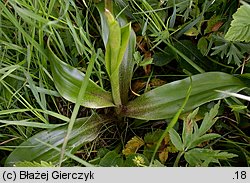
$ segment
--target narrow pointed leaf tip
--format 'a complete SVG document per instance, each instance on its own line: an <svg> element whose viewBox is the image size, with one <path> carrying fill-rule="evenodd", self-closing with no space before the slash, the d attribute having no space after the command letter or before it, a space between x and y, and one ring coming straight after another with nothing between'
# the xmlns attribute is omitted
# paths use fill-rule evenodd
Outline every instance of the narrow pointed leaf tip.
<svg viewBox="0 0 250 183"><path fill-rule="evenodd" d="M124 106L124 116L135 118L147 120L154 120L172 118L176 114L183 102L190 84L190 78L186 78L181 80L175 81L152 90L140 96L134 100L129 102L127 106ZM201 105L211 101L220 99L228 97L228 96L222 93L217 92L216 90L221 90L229 92L237 92L245 88L245 84L239 79L231 75L225 73L219 72L208 72L192 76L192 91L189 99L182 113L190 111L196 108Z"/></svg>
<svg viewBox="0 0 250 183"><path fill-rule="evenodd" d="M110 24L115 22L115 19L111 12L107 9L105 7L105 15L107 18L107 22Z"/></svg>

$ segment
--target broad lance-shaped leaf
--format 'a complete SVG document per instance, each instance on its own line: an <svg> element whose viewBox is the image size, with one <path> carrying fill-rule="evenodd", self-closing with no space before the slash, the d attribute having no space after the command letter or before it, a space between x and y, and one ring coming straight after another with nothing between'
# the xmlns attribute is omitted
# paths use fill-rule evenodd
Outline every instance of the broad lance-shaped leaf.
<svg viewBox="0 0 250 183"><path fill-rule="evenodd" d="M52 53L51 54L51 58L55 58L51 61L51 65L52 73L55 85L57 89L61 96L65 98L65 99L75 103L81 86L83 80L85 75L81 72L75 68L63 62L56 56ZM110 107L114 106L112 99L111 94L100 87L95 83L91 80L90 80L86 90L86 92L82 101L82 106L88 107L91 108L99 108Z"/></svg>
<svg viewBox="0 0 250 183"><path fill-rule="evenodd" d="M140 96L134 100L129 102L127 106L124 106L123 113L124 116L141 119L150 120L156 120L161 119L172 118L176 113L179 109L183 102L186 96L187 91L190 84L190 78L186 78L186 79L175 81L152 90ZM217 92L216 90L226 91L231 92L237 92L245 88L245 84L239 79L235 77L225 73L219 72L209 72L205 73L192 76L192 91L188 101L185 107L183 112L187 112L192 110L201 105L211 101L220 99L228 97L228 96L222 93Z"/></svg>
<svg viewBox="0 0 250 183"><path fill-rule="evenodd" d="M225 39L229 41L243 41L250 42L250 23L249 19L250 15L250 5L246 3L244 3L233 15L233 21L231 22L231 26L225 36Z"/></svg>
<svg viewBox="0 0 250 183"><path fill-rule="evenodd" d="M38 162L43 161L57 163L60 157L60 152L46 145L41 143L41 141L57 147L61 148L64 140L65 134L66 136L68 126L64 124L64 126L40 132L26 140L26 141L22 143L10 154L5 162L5 166L13 166L17 162L23 161L27 161L31 162L33 161ZM102 120L98 115L94 115L90 117L81 118L77 119L75 123L71 134L68 143L66 151L70 151L72 154L75 152L83 145L94 140L97 136L102 124Z"/></svg>

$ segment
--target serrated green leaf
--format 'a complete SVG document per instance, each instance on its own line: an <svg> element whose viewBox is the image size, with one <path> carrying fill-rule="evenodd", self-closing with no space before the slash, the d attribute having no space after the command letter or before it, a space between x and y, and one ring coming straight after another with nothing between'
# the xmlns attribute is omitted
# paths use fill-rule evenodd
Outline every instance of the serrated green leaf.
<svg viewBox="0 0 250 183"><path fill-rule="evenodd" d="M51 65L52 73L55 85L57 89L61 96L65 98L65 99L75 103L83 80L85 75L81 72L75 68L63 62L52 52L51 53ZM81 105L91 108L99 108L110 107L114 106L112 99L111 94L100 87L95 83L91 80L90 79Z"/></svg>
<svg viewBox="0 0 250 183"><path fill-rule="evenodd" d="M183 102L190 84L190 77L185 79L166 84L148 92L138 97L134 100L129 102L127 106L124 107L124 116L148 120L153 120L171 118L176 114ZM208 102L220 99L228 97L224 94L220 94L214 90L220 90L233 92L237 92L245 88L245 84L239 79L235 77L225 73L219 72L208 72L206 73L200 74L192 76L192 91L189 99L183 111L183 113L190 111L199 106Z"/></svg>
<svg viewBox="0 0 250 183"><path fill-rule="evenodd" d="M125 147L122 152L125 156L127 156L131 154L135 154L140 147L144 145L144 141L139 137L135 136L130 140L129 140L125 146Z"/></svg>
<svg viewBox="0 0 250 183"><path fill-rule="evenodd" d="M184 148L181 138L177 132L176 132L173 128L169 130L169 133L172 144L173 143L177 150L182 151L184 151Z"/></svg>
<svg viewBox="0 0 250 183"><path fill-rule="evenodd" d="M156 130L152 132L148 132L150 133L145 134L144 138L144 142L145 142L143 154L149 159L151 159L153 152L156 146L158 141L161 137L164 132L163 130L159 129Z"/></svg>
<svg viewBox="0 0 250 183"><path fill-rule="evenodd" d="M144 142L147 143L151 144L153 143L157 143L157 142L162 135L164 131L160 129L158 129L152 132L148 132L150 133L145 134L144 138Z"/></svg>
<svg viewBox="0 0 250 183"><path fill-rule="evenodd" d="M40 141L47 143L53 146L61 148L64 140L65 134L66 136L68 126L64 124L64 126L40 132L28 139L19 145L8 157L5 162L5 166L12 166L16 163L22 161L34 161L38 162L43 161L55 163L58 163L61 153L50 147L40 143ZM72 154L84 144L93 140L96 138L100 129L102 120L99 116L95 115L89 117L81 118L77 119L75 123L71 134L70 135L66 150L72 153Z"/></svg>
<svg viewBox="0 0 250 183"><path fill-rule="evenodd" d="M124 161L123 160L121 156L115 151L111 151L107 153L101 160L99 164L100 166L105 167L119 167L123 166Z"/></svg>
<svg viewBox="0 0 250 183"><path fill-rule="evenodd" d="M199 49L203 56L207 54L208 52L208 42L206 38L205 37L201 37L203 38L200 38L198 42L197 47Z"/></svg>
<svg viewBox="0 0 250 183"><path fill-rule="evenodd" d="M250 14L250 5L246 3L244 3L233 15L233 21L231 22L231 26L225 36L225 39L229 41L241 41L250 42L250 24L249 20Z"/></svg>

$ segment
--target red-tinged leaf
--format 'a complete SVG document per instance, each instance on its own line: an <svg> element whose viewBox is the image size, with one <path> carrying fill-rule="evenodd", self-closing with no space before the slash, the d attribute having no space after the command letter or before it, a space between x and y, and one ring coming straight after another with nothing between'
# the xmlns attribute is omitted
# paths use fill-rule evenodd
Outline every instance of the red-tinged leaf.
<svg viewBox="0 0 250 183"><path fill-rule="evenodd" d="M172 118L180 108L182 104L185 99L187 91L190 85L190 78L180 80L170 83L166 84L148 92L140 96L134 100L129 102L127 106L124 106L123 111L124 116L141 119L148 120L156 120L161 119ZM245 84L239 79L231 75L225 73L219 72L209 72L205 73L192 76L192 91L188 101L182 113L190 111L201 105L211 101L229 97L226 95L218 92L215 90L219 90L233 92L237 92L245 88Z"/></svg>

